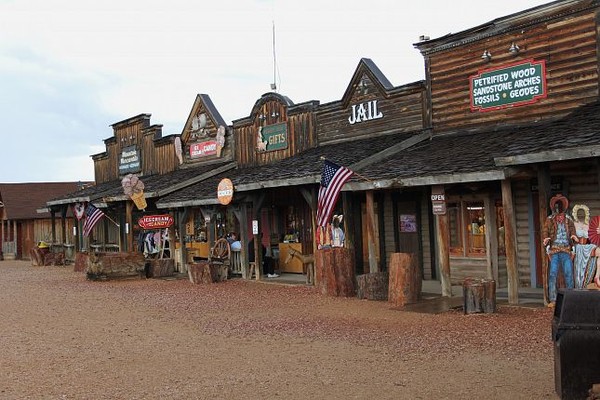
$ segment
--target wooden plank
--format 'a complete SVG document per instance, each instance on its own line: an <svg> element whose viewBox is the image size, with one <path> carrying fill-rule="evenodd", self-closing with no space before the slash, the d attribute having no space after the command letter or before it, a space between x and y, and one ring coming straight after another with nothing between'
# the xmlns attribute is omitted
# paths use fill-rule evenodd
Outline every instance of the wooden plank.
<svg viewBox="0 0 600 400"><path fill-rule="evenodd" d="M545 163L538 166L538 204L540 225L539 232L543 232L545 223L548 215L549 200L551 191L550 187L551 183L549 165ZM542 243L534 244L541 247L540 255L542 259L538 261L542 263L542 274L544 293L544 302L548 304L548 259L546 256L546 251ZM540 238L542 242L544 238Z"/></svg>
<svg viewBox="0 0 600 400"><path fill-rule="evenodd" d="M366 191L366 214L367 236L369 271L370 273L374 273L379 272L379 267L377 261L376 246L375 217L376 219L374 208L374 195L373 191Z"/></svg>

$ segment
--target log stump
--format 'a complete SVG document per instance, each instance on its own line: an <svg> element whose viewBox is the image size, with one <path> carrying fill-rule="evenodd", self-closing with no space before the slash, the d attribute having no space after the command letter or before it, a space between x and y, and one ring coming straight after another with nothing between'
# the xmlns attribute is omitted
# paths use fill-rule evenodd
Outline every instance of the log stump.
<svg viewBox="0 0 600 400"><path fill-rule="evenodd" d="M357 296L359 299L376 300L388 300L388 295L389 277L387 272L379 272L375 273L370 273L357 276Z"/></svg>
<svg viewBox="0 0 600 400"><path fill-rule="evenodd" d="M110 252L108 253L95 253L89 254L85 272L89 280L102 280L126 278L145 278L145 260L143 254L135 252Z"/></svg>
<svg viewBox="0 0 600 400"><path fill-rule="evenodd" d="M228 266L221 263L217 263L208 261L201 261L196 263L188 264L188 275L191 283L196 284L206 284L220 282L227 279L227 270Z"/></svg>
<svg viewBox="0 0 600 400"><path fill-rule="evenodd" d="M152 259L146 261L146 278L156 278L172 276L175 270L175 260L166 258L164 259Z"/></svg>
<svg viewBox="0 0 600 400"><path fill-rule="evenodd" d="M351 297L355 296L354 276L354 258L351 249L340 247L333 247L317 250L315 254L315 269L316 285L320 292L325 295L344 297Z"/></svg>
<svg viewBox="0 0 600 400"><path fill-rule="evenodd" d="M496 283L494 279L467 278L463 282L463 304L464 314L481 313L492 313L496 312Z"/></svg>
<svg viewBox="0 0 600 400"><path fill-rule="evenodd" d="M84 272L87 264L88 262L88 254L83 252L79 252L75 254L74 271L77 272Z"/></svg>
<svg viewBox="0 0 600 400"><path fill-rule="evenodd" d="M407 304L418 302L421 294L422 284L422 275L418 263L418 255L410 253L391 253L388 267L389 271L389 280L388 301L397 306L403 306Z"/></svg>

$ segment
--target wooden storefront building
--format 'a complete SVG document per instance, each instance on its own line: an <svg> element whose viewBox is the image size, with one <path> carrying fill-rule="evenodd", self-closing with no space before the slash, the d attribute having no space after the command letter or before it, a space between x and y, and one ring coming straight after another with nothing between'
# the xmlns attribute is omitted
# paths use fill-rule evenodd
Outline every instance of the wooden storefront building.
<svg viewBox="0 0 600 400"><path fill-rule="evenodd" d="M256 101L249 115L227 127L207 95L198 95L181 135L162 136L160 126L149 126L149 115L143 114L113 125L114 137L105 140L107 151L94 156L97 186L80 194L47 204L56 208L82 200L94 202L111 212L120 229L111 234L110 222L93 234L101 243L118 242L122 251L134 248L135 221L142 214L122 192L121 180L125 172L140 174L149 202L145 213L170 213L177 220L172 234L177 237L176 256L180 271L196 256L203 257L216 239L232 231L241 236L240 264L247 266L247 247L256 220L267 252L277 260L293 246L305 254L315 253L316 205L323 158L358 172L345 186L336 212L344 214L347 247L353 248L357 274L385 270L393 252L417 253L423 278L440 280L443 295L451 295L451 284L459 284L468 276L492 278L509 291L509 301L517 302L519 287L542 287L545 261L539 230L548 212L548 199L558 191L568 196L572 204L586 204L593 215L600 215L599 185L598 86L598 2L589 0L557 1L497 19L465 31L414 44L424 57L426 80L394 87L371 60L362 58L339 101L322 104L315 100L296 104L280 93L266 93ZM233 197L229 204L220 204L216 187L226 178L233 183ZM140 154L140 169L118 169L123 152ZM302 265L279 265L281 272L304 272Z"/></svg>

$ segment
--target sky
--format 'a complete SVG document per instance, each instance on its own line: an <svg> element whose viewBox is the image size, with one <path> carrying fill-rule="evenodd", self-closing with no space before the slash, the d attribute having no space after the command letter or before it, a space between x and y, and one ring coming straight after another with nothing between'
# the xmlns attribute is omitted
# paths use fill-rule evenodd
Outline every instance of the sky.
<svg viewBox="0 0 600 400"><path fill-rule="evenodd" d="M0 0L0 183L83 181L94 181L92 155L105 151L104 140L113 136L112 124L143 113L151 114L151 124L163 124L163 136L181 133L198 93L208 94L226 123L248 116L255 102L276 82L277 92L297 103L316 100L324 103L341 99L361 58L370 58L394 86L399 86L425 79L423 56L413 46L423 34L432 39L471 28L497 18L550 2L530 0L477 1L459 0L424 0L407 2L395 0L301 0L228 0L210 1L184 0Z"/></svg>

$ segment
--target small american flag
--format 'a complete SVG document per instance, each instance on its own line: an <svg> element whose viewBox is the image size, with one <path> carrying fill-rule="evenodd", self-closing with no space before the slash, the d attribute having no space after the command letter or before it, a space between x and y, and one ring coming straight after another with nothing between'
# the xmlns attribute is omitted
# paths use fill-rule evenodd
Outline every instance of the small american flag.
<svg viewBox="0 0 600 400"><path fill-rule="evenodd" d="M84 236L89 236L89 235L96 224L105 214L99 209L90 203L86 206L85 215L85 220L83 226L83 232Z"/></svg>
<svg viewBox="0 0 600 400"><path fill-rule="evenodd" d="M321 184L318 195L317 222L317 226L325 226L329 220L338 198L342 187L351 177L354 173L350 169L335 164L325 159L323 167L321 179Z"/></svg>

